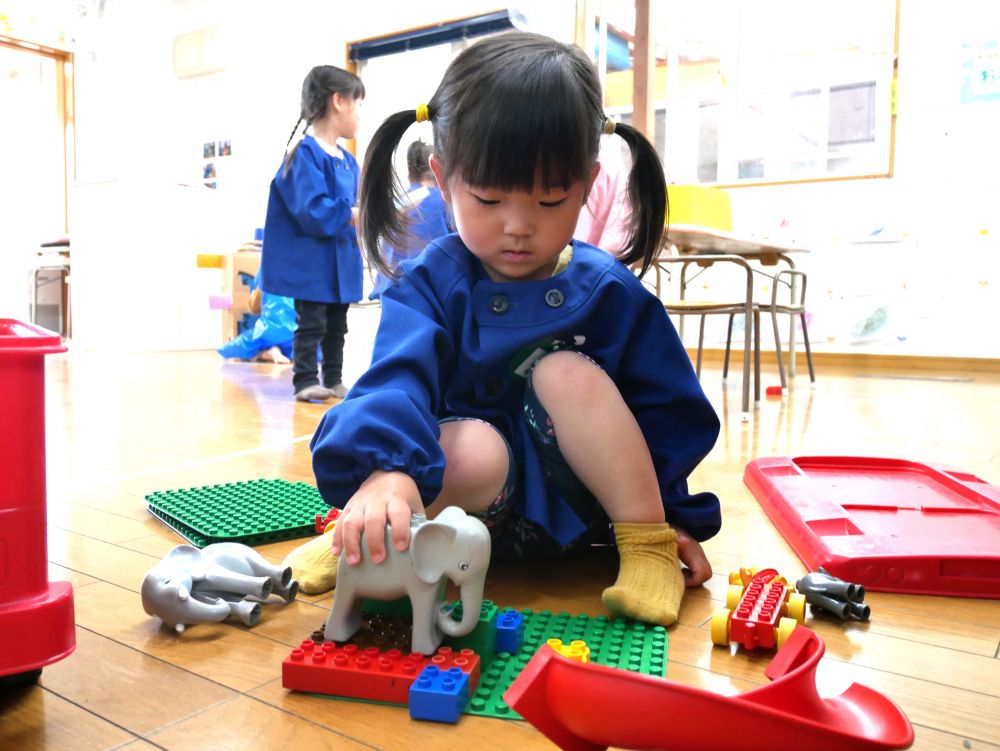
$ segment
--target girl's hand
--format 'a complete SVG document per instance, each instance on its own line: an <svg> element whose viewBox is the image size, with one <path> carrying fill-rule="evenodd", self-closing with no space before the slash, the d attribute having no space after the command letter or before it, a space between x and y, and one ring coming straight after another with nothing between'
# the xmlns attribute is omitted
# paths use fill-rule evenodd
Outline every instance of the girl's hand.
<svg viewBox="0 0 1000 751"><path fill-rule="evenodd" d="M334 555L345 555L349 564L355 565L361 561L360 538L364 531L372 561L377 564L385 560L385 527L387 523L391 526L393 546L399 551L404 551L408 548L411 512L423 513L423 506L416 484L411 477L401 472L376 471L370 475L348 502L338 520L333 533L332 548Z"/></svg>
<svg viewBox="0 0 1000 751"><path fill-rule="evenodd" d="M358 221L359 217L359 209L356 207L352 207L351 212L351 218L348 223L352 226L357 226Z"/></svg>
<svg viewBox="0 0 1000 751"><path fill-rule="evenodd" d="M678 555L687 568L682 569L687 587L694 587L700 585L712 577L712 570L711 565L700 543L681 529L674 527L677 533Z"/></svg>

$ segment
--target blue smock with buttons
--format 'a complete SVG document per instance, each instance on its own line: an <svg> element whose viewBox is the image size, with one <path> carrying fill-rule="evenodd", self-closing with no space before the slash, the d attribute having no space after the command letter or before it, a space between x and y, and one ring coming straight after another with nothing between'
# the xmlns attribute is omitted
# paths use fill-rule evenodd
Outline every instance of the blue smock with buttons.
<svg viewBox="0 0 1000 751"><path fill-rule="evenodd" d="M547 486L522 410L525 381L515 373L520 354L554 338L576 342L575 348L593 359L613 379L638 422L651 451L667 521L702 541L718 532L721 522L719 500L711 492L689 493L686 478L715 444L721 426L697 379L686 352L661 304L625 266L603 251L575 240L570 265L551 279L521 282L494 282L454 233L431 243L419 257L403 264L404 275L382 295L382 314L370 366L343 402L326 412L311 443L314 469L320 491L327 502L342 508L370 473L377 469L404 471L415 480L426 506L440 493L445 464L438 421L449 416L477 417L496 425L510 441L517 464L516 512L539 524L561 545L583 534L585 526L566 502ZM616 456L606 456L607 472L616 472Z"/></svg>
<svg viewBox="0 0 1000 751"><path fill-rule="evenodd" d="M440 191L437 187L410 184L407 190L407 201L414 203L405 213L407 224L406 228L412 242L409 248L396 248L387 242L383 244L382 252L389 266L395 268L405 260L416 256L418 251L436 238L449 234L449 211ZM381 273L377 273L374 288L368 299L378 300L384 290L393 281Z"/></svg>
<svg viewBox="0 0 1000 751"><path fill-rule="evenodd" d="M363 266L355 229L350 223L352 208L356 201L359 172L357 160L344 149L342 159L327 153L312 136L308 135L299 143L286 176L283 163L271 183L265 223L261 263L261 285L266 292L308 301L327 303L349 303L362 299Z"/></svg>

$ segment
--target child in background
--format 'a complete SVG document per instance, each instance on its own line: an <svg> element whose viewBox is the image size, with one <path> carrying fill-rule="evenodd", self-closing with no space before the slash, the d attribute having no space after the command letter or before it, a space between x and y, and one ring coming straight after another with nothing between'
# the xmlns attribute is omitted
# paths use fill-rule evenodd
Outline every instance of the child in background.
<svg viewBox="0 0 1000 751"><path fill-rule="evenodd" d="M620 139L603 139L598 156L600 170L591 189L587 202L580 214L574 237L618 256L625 248L628 208L626 203L628 174L628 168L623 159Z"/></svg>
<svg viewBox="0 0 1000 751"><path fill-rule="evenodd" d="M293 387L297 401L323 401L346 396L347 390L342 381L343 354L349 304L362 298L363 267L355 228L359 167L353 155L337 146L338 139L353 139L358 128L359 106L366 93L360 78L334 66L317 66L311 70L303 82L300 115L289 139L289 145L303 122L309 130L287 153L270 186L262 251L261 275L264 292L294 298L297 323L293 341ZM317 345L322 351L322 383L317 368Z"/></svg>
<svg viewBox="0 0 1000 751"><path fill-rule="evenodd" d="M712 570L700 543L720 528L720 503L712 493L690 493L686 479L716 441L720 426L663 307L624 263L648 268L662 246L666 203L665 177L654 148L636 129L605 117L597 71L582 50L539 35L514 32L475 43L453 61L430 102L388 117L368 147L361 192L361 238L369 261L388 275L394 274L378 251L384 238L398 246L404 231L393 192L392 154L404 132L416 120L433 122L435 149L430 164L457 226L457 233L435 240L417 258L403 263L400 279L385 291L371 366L342 403L325 414L311 443L317 484L326 501L344 509L335 528L292 553L291 561L303 588L334 585L337 555L359 562L361 531L375 563L385 558L384 527L391 524L391 545L406 550L411 512L434 514L453 504L480 517L491 530L494 559L560 558L607 540L611 524L620 559L618 581L602 593L604 606L614 614L660 624L675 622L685 585L700 585ZM626 250L620 258L571 238L595 175L601 133L624 140L632 153Z"/></svg>
<svg viewBox="0 0 1000 751"><path fill-rule="evenodd" d="M450 232L447 207L437 186L429 164L429 158L433 150L430 145L418 140L411 143L407 150L407 166L409 183L400 210L404 213L409 245L400 248L384 245L383 252L387 265L394 269L404 260L414 256L431 241ZM384 290L393 280L379 271L370 299L378 299Z"/></svg>

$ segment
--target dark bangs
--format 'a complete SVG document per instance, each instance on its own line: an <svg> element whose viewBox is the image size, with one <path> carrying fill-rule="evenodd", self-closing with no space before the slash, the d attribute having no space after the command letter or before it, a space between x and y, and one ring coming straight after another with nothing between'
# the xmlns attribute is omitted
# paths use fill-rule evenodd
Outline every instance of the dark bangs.
<svg viewBox="0 0 1000 751"><path fill-rule="evenodd" d="M353 80L349 81L346 90L339 92L343 96L349 99L355 100L358 99L364 99L366 95L364 83L359 77L353 75Z"/></svg>
<svg viewBox="0 0 1000 751"><path fill-rule="evenodd" d="M471 186L508 191L532 191L538 178L545 189L566 189L573 183L588 177L597 157L602 113L599 100L595 103L590 92L582 92L577 59L563 50L533 49L528 45L516 55L509 54L493 71L478 70L476 85L462 92L450 122L444 126L450 131L443 156L449 177L455 174Z"/></svg>

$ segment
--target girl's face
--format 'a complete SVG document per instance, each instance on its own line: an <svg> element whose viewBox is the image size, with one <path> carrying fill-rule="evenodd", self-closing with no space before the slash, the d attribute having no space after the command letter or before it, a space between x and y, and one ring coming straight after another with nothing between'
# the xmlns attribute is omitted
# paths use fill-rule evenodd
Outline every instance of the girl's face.
<svg viewBox="0 0 1000 751"><path fill-rule="evenodd" d="M358 127L362 102L361 98L353 99L347 98L338 93L331 95L330 106L328 111L331 117L331 122L338 132L340 138L349 139L355 138Z"/></svg>
<svg viewBox="0 0 1000 751"><path fill-rule="evenodd" d="M539 183L530 193L473 187L455 176L446 184L442 166L432 155L430 164L443 196L452 208L458 233L469 250L483 263L489 277L495 281L524 281L544 279L552 275L560 254L572 238L580 211L599 168L596 164L588 181L578 181L565 190L558 188L546 190Z"/></svg>

